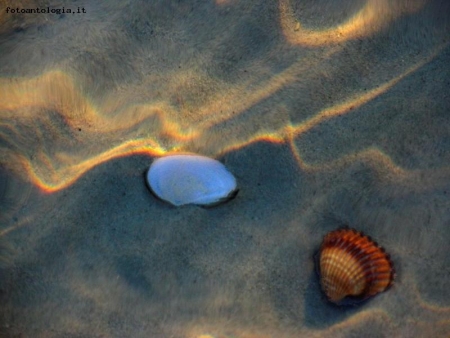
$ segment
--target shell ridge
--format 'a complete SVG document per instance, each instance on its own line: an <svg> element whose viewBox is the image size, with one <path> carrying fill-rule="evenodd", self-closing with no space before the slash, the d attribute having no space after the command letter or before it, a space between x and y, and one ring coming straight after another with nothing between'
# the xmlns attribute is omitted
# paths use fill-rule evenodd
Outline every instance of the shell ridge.
<svg viewBox="0 0 450 338"><path fill-rule="evenodd" d="M320 250L319 269L322 288L329 300L338 304L344 301L344 298L348 297L355 300L363 300L386 290L393 282L395 271L390 257L381 246L370 237L354 229L347 228L345 229L338 229L325 235Z"/></svg>

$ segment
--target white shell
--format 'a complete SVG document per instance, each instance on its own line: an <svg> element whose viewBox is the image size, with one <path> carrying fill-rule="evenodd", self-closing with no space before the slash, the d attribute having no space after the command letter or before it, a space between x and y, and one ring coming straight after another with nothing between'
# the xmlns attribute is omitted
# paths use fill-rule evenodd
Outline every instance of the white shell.
<svg viewBox="0 0 450 338"><path fill-rule="evenodd" d="M169 155L155 160L150 167L147 174L147 183L154 194L161 199L166 201L176 206L189 204L206 205L216 204L226 200L235 196L237 192L237 186L235 177L230 173L222 163L213 159L202 156L190 154L184 154L182 155Z"/></svg>

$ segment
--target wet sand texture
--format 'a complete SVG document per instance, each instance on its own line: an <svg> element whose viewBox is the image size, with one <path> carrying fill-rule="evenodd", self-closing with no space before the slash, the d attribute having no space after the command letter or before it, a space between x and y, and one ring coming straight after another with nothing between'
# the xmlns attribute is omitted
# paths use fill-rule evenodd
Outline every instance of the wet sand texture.
<svg viewBox="0 0 450 338"><path fill-rule="evenodd" d="M86 14L7 14L3 8L19 6L17 1L3 1L0 19L0 337L240 337L448 337L450 333L450 198L450 5L445 1L330 1L261 0L171 1L46 1L22 2L22 7L85 8ZM340 308L328 303L321 291L314 265L314 255L326 233L346 224L371 236L391 254L398 275L392 288L358 307ZM156 199L146 188L143 176L154 158L177 151L194 152L221 160L237 178L240 191L234 201L209 209L192 206L176 208Z"/></svg>

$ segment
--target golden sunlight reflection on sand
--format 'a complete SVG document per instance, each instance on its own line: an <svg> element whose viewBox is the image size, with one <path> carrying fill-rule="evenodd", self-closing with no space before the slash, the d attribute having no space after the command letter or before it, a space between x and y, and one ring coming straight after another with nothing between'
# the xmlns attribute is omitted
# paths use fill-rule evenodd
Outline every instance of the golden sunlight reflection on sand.
<svg viewBox="0 0 450 338"><path fill-rule="evenodd" d="M0 100L1 118L0 135L12 142L12 147L0 148L0 155L12 170L29 177L35 185L47 193L65 188L91 168L114 158L137 154L160 156L168 152L197 150L211 156L217 156L262 141L278 143L288 142L299 165L304 170L316 170L328 165L323 163L315 167L303 161L294 141L304 133L323 122L346 114L381 95L432 59L439 51L433 52L429 58L414 65L385 83L366 92L355 93L345 101L323 109L301 123L293 124L289 120L287 111L284 125L271 125L270 130L266 128L237 134L226 127L214 129L227 121L238 120L245 111L263 101L307 73L309 69L319 68L343 48L343 44L324 50L320 56L316 54L298 60L284 70L262 82L255 83L249 78L232 87L219 83L214 84L218 88L203 104L191 106L179 93L178 88L193 82L209 84L212 80L198 69L174 73L161 91L175 94L176 105L156 96L148 103L129 104L113 95L100 103L94 104L74 77L59 70L50 71L32 79L0 79L0 90L3 94ZM398 16L419 10L423 5L423 0L407 4L399 3L394 6L386 1L376 2L368 1L360 11L341 26L323 31L302 30L300 22L294 20L288 0L280 0L279 4L281 29L290 44L314 46L338 43L356 38L363 38L373 34ZM406 174L403 170L393 163L389 156L376 149L363 151L362 156L369 154L398 174ZM41 150L33 151L29 141L23 139L22 135L34 125L37 135L32 142L46 144ZM66 145L63 149L51 149L50 142ZM52 112L53 116L45 117L45 112ZM280 106L278 114L285 114ZM228 3L219 1L217 5ZM257 123L250 121L247 125Z"/></svg>
<svg viewBox="0 0 450 338"><path fill-rule="evenodd" d="M354 94L345 101L323 109L301 123L295 124L288 122L283 126L274 126L272 130L230 135L234 132L224 128L210 132L211 128L233 119L238 119L246 110L273 94L282 87L300 77L306 68L314 66L319 61L299 62L250 91L245 84L215 96L205 107L200 107L199 114L192 118L188 128L176 120L177 113L174 108L163 102L133 105L123 107L111 100L105 102L105 107L95 107L81 92L72 78L60 71L53 71L32 79L0 79L0 91L4 93L0 101L0 108L3 112L0 134L16 141L15 147L0 149L0 155L8 160L10 168L20 172L24 170L29 179L43 191L49 193L63 189L74 182L87 171L100 164L115 158L138 154L161 156L168 152L191 151L193 146L202 145L201 150L212 156L220 156L257 142L288 143L301 170L319 170L335 166L352 158L371 158L397 175L407 175L406 171L394 163L389 155L376 148L368 149L331 162L314 165L305 163L294 141L316 126L328 120L351 113L356 109L384 93L434 58L439 53L440 48L426 59L414 65L385 83L368 91ZM42 132L50 135L41 135L36 142L46 143L48 138L60 140L67 147L58 151L41 149L37 154L27 154L29 144L21 137L20 124L32 126L40 120L44 127ZM44 117L43 111L53 111L65 121L58 125L53 119ZM333 49L324 56L325 61L337 50ZM105 113L113 111L114 115Z"/></svg>
<svg viewBox="0 0 450 338"><path fill-rule="evenodd" d="M401 15L413 13L421 9L426 1L418 0L406 2L405 0L394 2L386 0L376 1L366 1L364 7L355 15L339 26L323 30L312 30L303 28L300 21L295 20L289 0L280 0L279 4L280 16L280 23L286 39L293 44L314 47L324 45L335 44L359 38L365 38L370 36L377 32Z"/></svg>
<svg viewBox="0 0 450 338"><path fill-rule="evenodd" d="M300 332L295 333L310 337L322 337L339 336L337 337L345 336L350 334L359 328L363 328L368 325L380 327L380 331L390 332L396 328L396 320L385 311L377 308L368 310L364 310L356 313L345 320L335 324L319 332L315 332L306 328ZM193 338L206 337L210 337L225 338L229 337L252 338L259 338L274 337L278 333L267 330L263 330L255 328L250 329L246 328L227 327L226 323L214 323L210 325L194 325L188 332L187 337ZM430 330L433 324L424 320L423 322L410 323L413 327L420 326L423 331ZM445 316L437 316L442 319L435 320L435 324L444 327L450 323ZM201 334L201 332L212 332L212 334ZM412 328L407 332L411 333L415 330Z"/></svg>

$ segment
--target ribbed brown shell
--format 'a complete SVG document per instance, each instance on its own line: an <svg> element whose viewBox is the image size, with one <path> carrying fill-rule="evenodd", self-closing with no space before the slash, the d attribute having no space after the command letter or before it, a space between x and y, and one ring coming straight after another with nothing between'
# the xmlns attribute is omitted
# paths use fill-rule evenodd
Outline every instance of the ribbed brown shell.
<svg viewBox="0 0 450 338"><path fill-rule="evenodd" d="M393 265L387 253L375 242L369 237L353 229L346 228L333 231L329 233L324 237L320 250L320 276L322 288L330 301L339 304L346 296L352 296L362 300L374 295L385 290L391 285L394 275Z"/></svg>

